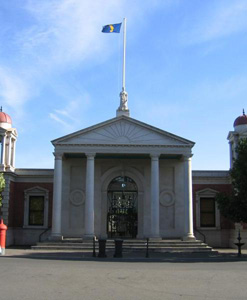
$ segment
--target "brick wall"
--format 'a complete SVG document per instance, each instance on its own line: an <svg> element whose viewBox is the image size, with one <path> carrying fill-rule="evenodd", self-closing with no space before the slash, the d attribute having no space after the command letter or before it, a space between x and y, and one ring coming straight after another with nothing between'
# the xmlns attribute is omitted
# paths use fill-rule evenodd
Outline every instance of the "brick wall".
<svg viewBox="0 0 247 300"><path fill-rule="evenodd" d="M194 224L196 224L196 192L200 191L204 189L209 188L215 190L219 192L224 192L222 193L230 194L232 187L230 184L193 184L193 214ZM220 218L221 229L232 229L234 228L234 224L222 216Z"/></svg>
<svg viewBox="0 0 247 300"><path fill-rule="evenodd" d="M49 207L48 222L49 226L51 226L52 214L52 210L53 188L53 183L31 183L11 182L10 187L10 193L9 214L9 226L12 227L21 227L23 226L24 218L24 191L27 189L38 186L47 189L49 192Z"/></svg>

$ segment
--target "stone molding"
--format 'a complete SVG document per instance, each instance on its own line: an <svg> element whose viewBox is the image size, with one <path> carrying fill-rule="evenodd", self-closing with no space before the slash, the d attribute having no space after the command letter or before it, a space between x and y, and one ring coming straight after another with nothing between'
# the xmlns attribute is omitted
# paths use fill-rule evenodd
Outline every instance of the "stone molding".
<svg viewBox="0 0 247 300"><path fill-rule="evenodd" d="M36 186L28 189L24 190L24 228L47 228L48 226L48 210L49 194L49 190L46 189L42 187ZM29 225L29 202L30 196L43 196L44 198L44 224L40 226Z"/></svg>
<svg viewBox="0 0 247 300"><path fill-rule="evenodd" d="M91 144L83 144L76 143L71 144L67 143L65 144L56 144L56 147L80 147L81 149L82 145L84 147L117 147L136 148L138 147L143 148L164 148L187 148L191 149L191 145L163 145L145 144L98 144L95 143Z"/></svg>
<svg viewBox="0 0 247 300"><path fill-rule="evenodd" d="M219 192L210 188L206 188L196 192L196 227L200 229L200 228L205 229L219 229L220 227L220 212L217 206L217 204L215 201L215 227L201 227L200 224L200 198L214 198Z"/></svg>
<svg viewBox="0 0 247 300"><path fill-rule="evenodd" d="M77 206L79 206L84 205L85 201L85 193L84 191L79 189L76 189L72 191L71 190L69 198L72 205Z"/></svg>
<svg viewBox="0 0 247 300"><path fill-rule="evenodd" d="M175 204L175 195L172 191L164 190L160 192L160 203L162 206L167 207L171 206Z"/></svg>
<svg viewBox="0 0 247 300"><path fill-rule="evenodd" d="M63 159L64 153L61 153L53 152L54 158L56 160L62 160Z"/></svg>
<svg viewBox="0 0 247 300"><path fill-rule="evenodd" d="M76 144L78 143L70 143L70 140L77 139L81 137L83 139L88 138L91 140L101 140L103 145L105 139L111 144L115 144L116 138L122 136L126 136L135 142L137 138L141 141L145 139L148 145L148 140L152 141L154 145L160 144L162 140L167 139L174 141L180 145L186 145L192 148L195 143L191 141L175 135L150 125L129 117L123 115L97 124L54 140L51 142L55 146L59 144ZM82 145L88 144L86 140L78 142ZM167 142L168 146L172 143ZM114 143L110 143L111 139ZM152 136L151 138L150 133Z"/></svg>

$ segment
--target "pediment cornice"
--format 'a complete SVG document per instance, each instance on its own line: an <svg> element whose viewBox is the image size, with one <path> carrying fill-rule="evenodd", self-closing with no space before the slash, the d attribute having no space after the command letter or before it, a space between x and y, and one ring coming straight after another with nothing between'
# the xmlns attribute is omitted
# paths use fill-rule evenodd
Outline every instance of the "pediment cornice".
<svg viewBox="0 0 247 300"><path fill-rule="evenodd" d="M194 142L188 140L139 121L125 116L121 116L95 125L60 138L52 141L52 144L56 147L60 145L74 147L78 145L85 147L91 146L100 147L176 147L187 147L191 148L194 146Z"/></svg>

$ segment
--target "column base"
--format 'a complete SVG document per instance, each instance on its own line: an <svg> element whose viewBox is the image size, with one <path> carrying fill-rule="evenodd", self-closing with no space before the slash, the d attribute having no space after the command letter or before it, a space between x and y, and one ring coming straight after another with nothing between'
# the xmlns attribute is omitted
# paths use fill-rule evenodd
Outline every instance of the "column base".
<svg viewBox="0 0 247 300"><path fill-rule="evenodd" d="M107 234L103 234L96 237L99 239L103 239L107 240L108 239L108 235Z"/></svg>
<svg viewBox="0 0 247 300"><path fill-rule="evenodd" d="M81 239L86 240L91 240L96 236L93 234L87 234L83 235L83 238Z"/></svg>
<svg viewBox="0 0 247 300"><path fill-rule="evenodd" d="M152 242L159 242L163 239L160 237L149 237L149 241Z"/></svg>
<svg viewBox="0 0 247 300"><path fill-rule="evenodd" d="M182 238L183 241L195 241L196 239L194 235L190 234L187 235Z"/></svg>
<svg viewBox="0 0 247 300"><path fill-rule="evenodd" d="M62 241L63 240L63 236L61 235L50 235L48 239L48 240L53 241Z"/></svg>
<svg viewBox="0 0 247 300"><path fill-rule="evenodd" d="M14 172L15 170L15 168L11 166L8 166L4 169L8 172Z"/></svg>

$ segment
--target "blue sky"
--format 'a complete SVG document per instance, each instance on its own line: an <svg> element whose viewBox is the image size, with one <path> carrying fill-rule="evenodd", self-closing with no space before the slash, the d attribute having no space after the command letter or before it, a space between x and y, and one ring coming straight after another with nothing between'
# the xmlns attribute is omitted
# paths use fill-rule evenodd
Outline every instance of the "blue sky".
<svg viewBox="0 0 247 300"><path fill-rule="evenodd" d="M132 117L172 133L196 142L193 152L193 169L220 170L229 168L229 152L226 136L233 127L234 118L242 114L242 109L246 108L247 92L247 4L246 0L113 0L44 0L40 1L16 0L0 1L0 102L4 111L12 117L13 125L18 131L16 159L16 168L52 168L54 161L51 140L114 117L119 104L119 94L121 90L122 34L101 34L102 26L111 23L119 23L126 16L127 24L126 87L129 97L128 105Z"/></svg>

